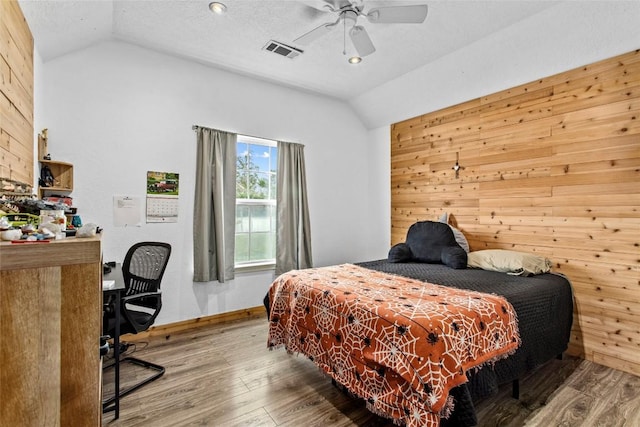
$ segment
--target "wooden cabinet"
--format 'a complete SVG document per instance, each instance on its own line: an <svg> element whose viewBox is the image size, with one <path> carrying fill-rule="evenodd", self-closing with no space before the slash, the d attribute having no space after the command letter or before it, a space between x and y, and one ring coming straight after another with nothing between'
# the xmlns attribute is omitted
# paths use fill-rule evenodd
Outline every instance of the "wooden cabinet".
<svg viewBox="0 0 640 427"><path fill-rule="evenodd" d="M48 187L38 186L38 198L41 198L50 193L70 193L73 189L73 166L71 163L49 160L39 160L42 168L44 165L48 166L51 171L54 178L54 185Z"/></svg>
<svg viewBox="0 0 640 427"><path fill-rule="evenodd" d="M101 248L100 237L79 239L71 238L43 243L0 243L0 372L0 420L2 425L20 425L101 426L101 363L99 353L99 337L101 333L102 294L101 279Z"/></svg>

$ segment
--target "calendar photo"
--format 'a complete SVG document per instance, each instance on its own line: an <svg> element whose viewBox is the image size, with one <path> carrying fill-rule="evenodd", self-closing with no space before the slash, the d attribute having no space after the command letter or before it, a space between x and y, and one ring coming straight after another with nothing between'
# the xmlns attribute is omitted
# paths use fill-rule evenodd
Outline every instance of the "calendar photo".
<svg viewBox="0 0 640 427"><path fill-rule="evenodd" d="M177 222L178 215L179 201L178 197L179 193L179 173L147 171L147 204L146 211L147 223Z"/></svg>

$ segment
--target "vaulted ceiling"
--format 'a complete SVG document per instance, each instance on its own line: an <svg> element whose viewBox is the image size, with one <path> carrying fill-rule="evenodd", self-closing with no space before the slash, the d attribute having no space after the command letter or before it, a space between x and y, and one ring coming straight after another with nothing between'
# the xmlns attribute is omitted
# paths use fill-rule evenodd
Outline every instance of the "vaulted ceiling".
<svg viewBox="0 0 640 427"><path fill-rule="evenodd" d="M306 46L299 45L294 40L322 24L335 21L335 14L328 11L327 4L342 6L346 0L222 0L228 9L224 15L213 14L209 9L210 0L151 0L133 1L99 0L95 1L39 0L19 0L21 7L33 34L38 52L44 62L103 41L115 39L231 71L338 98L348 100L501 30L556 4L552 1L461 1L427 0L399 1L351 0L366 13L376 7L428 4L428 16L423 24L372 24L362 15L357 24L365 27L376 49L358 65L349 64L347 58L356 52L340 24L321 38ZM300 49L304 52L292 60L263 49L271 39Z"/></svg>

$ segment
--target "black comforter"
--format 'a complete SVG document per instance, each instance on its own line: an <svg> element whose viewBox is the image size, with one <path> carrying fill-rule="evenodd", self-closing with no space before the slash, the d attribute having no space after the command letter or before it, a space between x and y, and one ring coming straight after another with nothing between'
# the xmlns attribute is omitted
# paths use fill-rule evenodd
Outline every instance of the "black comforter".
<svg viewBox="0 0 640 427"><path fill-rule="evenodd" d="M570 283L565 277L550 273L527 277L517 276L477 269L453 269L441 264L407 263L389 263L386 259L357 264L366 268L404 276L442 285L502 295L512 304L518 316L518 322L522 344L515 354L508 358L469 374L469 382L453 390L452 394L456 402L454 412L448 420L442 420L442 426L475 426L477 422L472 401L494 394L500 385L511 382L526 373L552 359L566 350L568 345L573 316L573 299Z"/></svg>
<svg viewBox="0 0 640 427"><path fill-rule="evenodd" d="M517 314L519 330L522 343L519 349L511 356L476 371L467 373L469 382L453 389L451 393L455 400L455 408L449 419L443 419L440 426L454 426L458 427L475 426L477 422L473 401L489 396L497 392L499 386L520 378L526 373L559 355L567 349L573 317L573 300L570 282L563 276L550 273L527 277L476 269L454 269L441 264L409 263L389 263L386 259L356 264L362 267L412 278L432 283L504 296L511 303ZM264 303L269 311L268 294Z"/></svg>

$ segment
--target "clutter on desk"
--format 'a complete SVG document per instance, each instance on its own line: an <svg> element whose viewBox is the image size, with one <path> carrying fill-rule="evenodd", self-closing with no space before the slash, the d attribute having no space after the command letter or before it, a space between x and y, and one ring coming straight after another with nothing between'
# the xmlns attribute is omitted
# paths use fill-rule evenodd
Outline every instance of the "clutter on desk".
<svg viewBox="0 0 640 427"><path fill-rule="evenodd" d="M72 203L70 197L61 198L57 196L53 197L48 196L42 199L26 198L12 200L4 198L0 199L0 210L6 214L25 213L36 215L39 215L41 210L62 210L65 215L72 215L77 213L77 209L64 202Z"/></svg>
<svg viewBox="0 0 640 427"><path fill-rule="evenodd" d="M5 241L11 241L20 239L22 235L22 231L19 229L6 229L8 230L4 230L0 231L0 238Z"/></svg>
<svg viewBox="0 0 640 427"><path fill-rule="evenodd" d="M59 226L57 232L66 230L66 225L67 221L64 210L41 210L39 216L39 223L41 227L44 225L51 224Z"/></svg>
<svg viewBox="0 0 640 427"><path fill-rule="evenodd" d="M77 230L76 235L76 237L80 238L93 237L102 230L95 224L91 223L87 223Z"/></svg>
<svg viewBox="0 0 640 427"><path fill-rule="evenodd" d="M0 240L15 241L19 240L30 241L38 241L52 239L60 239L75 236L78 229L83 226L81 218L77 213L77 209L72 206L72 198L68 196L53 195L37 199L32 195L21 197L8 197L4 192L0 197ZM85 231L85 237L96 234L98 227L94 224ZM93 234L89 231L93 228Z"/></svg>

